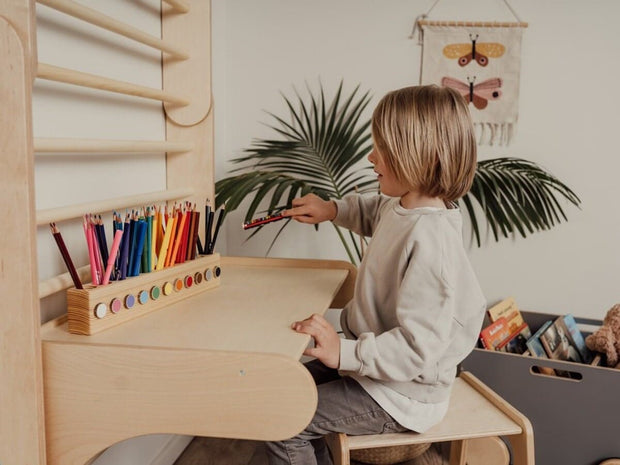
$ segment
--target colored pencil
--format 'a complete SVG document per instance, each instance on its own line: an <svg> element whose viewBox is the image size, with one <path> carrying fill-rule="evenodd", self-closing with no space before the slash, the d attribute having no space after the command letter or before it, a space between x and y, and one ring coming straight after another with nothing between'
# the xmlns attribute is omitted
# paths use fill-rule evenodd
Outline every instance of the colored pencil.
<svg viewBox="0 0 620 465"><path fill-rule="evenodd" d="M76 269L70 256L60 232L54 223L50 223L50 227L54 238L60 251L62 257L69 272L73 282L76 289L84 289Z"/></svg>
<svg viewBox="0 0 620 465"><path fill-rule="evenodd" d="M145 250L144 254L146 255L146 263L145 267L143 271L146 272L150 272L151 270L152 255L151 254L152 248L151 244L152 238L153 216L150 207L147 207L146 213L147 227L146 237L145 244Z"/></svg>
<svg viewBox="0 0 620 465"><path fill-rule="evenodd" d="M150 244L151 248L150 253L150 271L154 271L155 269L157 257L156 256L157 235L158 221L158 214L157 210L153 206L152 217L151 237Z"/></svg>
<svg viewBox="0 0 620 465"><path fill-rule="evenodd" d="M204 253L207 254L209 253L208 250L212 240L212 232L213 220L214 214L209 203L209 201L207 198L207 204L205 208L205 234Z"/></svg>
<svg viewBox="0 0 620 465"><path fill-rule="evenodd" d="M96 260L94 250L92 231L90 227L87 214L84 217L83 227L87 244L88 249L90 269L91 275L91 281L93 285L99 285L99 280L97 272Z"/></svg>
<svg viewBox="0 0 620 465"><path fill-rule="evenodd" d="M256 227L261 226L266 224L284 219L285 217L281 215L268 215L268 216L251 220L242 224L243 229L245 230Z"/></svg>
<svg viewBox="0 0 620 465"><path fill-rule="evenodd" d="M109 281L112 271L115 265L117 255L119 250L120 244L123 234L123 229L116 229L114 236L112 246L108 259L107 265L104 276L101 285L108 285Z"/></svg>
<svg viewBox="0 0 620 465"><path fill-rule="evenodd" d="M156 266L156 270L160 270L164 268L165 264L165 260L167 255L168 246L172 232L172 225L175 219L171 218L167 218L164 214L165 224L165 231L162 242L158 257L158 261Z"/></svg>
<svg viewBox="0 0 620 465"><path fill-rule="evenodd" d="M130 246L131 238L131 222L129 213L127 213L124 225L124 232L122 241L120 267L120 278L118 279L124 280L127 276L129 257Z"/></svg>
<svg viewBox="0 0 620 465"><path fill-rule="evenodd" d="M222 206L219 211L217 222L213 236L213 238L209 246L208 253L208 254L212 254L214 252L215 246L218 236L225 214L225 205L222 205Z"/></svg>
<svg viewBox="0 0 620 465"><path fill-rule="evenodd" d="M177 228L174 246L173 245L172 254L170 260L170 266L174 265L176 262L178 251L182 241L186 219L185 213L180 211L179 214L179 224Z"/></svg>
<svg viewBox="0 0 620 465"><path fill-rule="evenodd" d="M136 276L140 275L141 259L144 252L144 246L147 228L147 223L143 218L135 222L136 233L135 256L130 276Z"/></svg>
<svg viewBox="0 0 620 465"><path fill-rule="evenodd" d="M178 213L175 208L171 214L172 218L170 238L169 240L167 253L164 265L166 267L170 266L172 256L172 252L174 248L174 244L176 240L177 229L180 218Z"/></svg>

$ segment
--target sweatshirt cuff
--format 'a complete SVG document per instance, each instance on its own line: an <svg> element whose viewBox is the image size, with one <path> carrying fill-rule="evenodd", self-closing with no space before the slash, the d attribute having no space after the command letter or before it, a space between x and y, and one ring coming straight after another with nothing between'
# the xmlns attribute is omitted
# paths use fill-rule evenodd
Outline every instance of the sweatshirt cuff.
<svg viewBox="0 0 620 465"><path fill-rule="evenodd" d="M337 216L331 221L338 225L341 223L342 219L347 217L348 213L349 207L348 203L343 199L330 199L336 204L337 210Z"/></svg>
<svg viewBox="0 0 620 465"><path fill-rule="evenodd" d="M340 361L339 370L359 373L362 367L361 363L357 357L356 353L357 347L357 340L345 339L341 339L340 348Z"/></svg>

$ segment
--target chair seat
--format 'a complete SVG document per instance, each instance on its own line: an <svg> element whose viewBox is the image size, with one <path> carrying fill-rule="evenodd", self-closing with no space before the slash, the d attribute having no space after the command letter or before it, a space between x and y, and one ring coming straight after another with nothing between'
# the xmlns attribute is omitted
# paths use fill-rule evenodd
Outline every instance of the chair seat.
<svg viewBox="0 0 620 465"><path fill-rule="evenodd" d="M348 436L349 450L432 442L438 442L463 438L512 435L522 433L521 427L503 412L495 407L490 401L460 376L455 381L452 391L449 409L443 421L423 434L412 432L379 434L375 435Z"/></svg>
<svg viewBox="0 0 620 465"><path fill-rule="evenodd" d="M334 457L335 465L348 465L350 461L350 451L355 450L449 441L453 441L451 453L451 463L463 464L468 439L497 436L507 436L513 445L514 465L534 465L533 437L532 426L528 419L469 372L462 372L455 382L452 390L448 412L443 420L425 433L406 432L402 433L390 433L375 435L349 436L342 434L330 435L327 440Z"/></svg>

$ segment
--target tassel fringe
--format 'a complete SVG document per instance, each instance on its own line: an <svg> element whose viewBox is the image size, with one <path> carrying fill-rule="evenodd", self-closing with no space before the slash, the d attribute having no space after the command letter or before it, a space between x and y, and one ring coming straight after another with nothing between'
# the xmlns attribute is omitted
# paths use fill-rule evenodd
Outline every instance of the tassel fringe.
<svg viewBox="0 0 620 465"><path fill-rule="evenodd" d="M506 146L510 144L514 136L516 125L515 123L473 123L477 134L477 140L479 145L495 145Z"/></svg>

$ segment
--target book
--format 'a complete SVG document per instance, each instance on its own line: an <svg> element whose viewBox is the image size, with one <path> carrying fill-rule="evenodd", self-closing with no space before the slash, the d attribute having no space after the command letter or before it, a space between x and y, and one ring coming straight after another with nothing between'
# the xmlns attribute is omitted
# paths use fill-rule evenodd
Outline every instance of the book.
<svg viewBox="0 0 620 465"><path fill-rule="evenodd" d="M526 342L526 345L532 356L542 358L548 358L547 354L540 340L540 337L547 329L552 323L550 319L542 325Z"/></svg>
<svg viewBox="0 0 620 465"><path fill-rule="evenodd" d="M525 348L524 342L531 337L531 331L528 324L524 320L523 316L517 306L514 297L510 297L503 300L486 311L490 320L494 322L503 317L508 321L509 328L512 335L516 336L518 332L522 336L518 339L523 342L523 352Z"/></svg>
<svg viewBox="0 0 620 465"><path fill-rule="evenodd" d="M524 322L524 323L513 332L505 340L500 343L496 349L500 351L519 354L523 354L527 349L526 343L528 339L527 334L531 335L528 324Z"/></svg>
<svg viewBox="0 0 620 465"><path fill-rule="evenodd" d="M593 353L586 347L585 340L572 314L566 314L560 322L566 330L566 334L571 344L575 347L579 354L583 363L590 364L593 359Z"/></svg>
<svg viewBox="0 0 620 465"><path fill-rule="evenodd" d="M582 363L581 357L577 349L569 337L569 333L564 322L564 316L559 316L553 322L541 336L541 341L546 351L548 356L552 359Z"/></svg>
<svg viewBox="0 0 620 465"><path fill-rule="evenodd" d="M526 345L530 354L534 357L543 358L548 358L547 354L541 342L540 337L552 324L552 320L548 320L526 341ZM556 374L555 370L549 367L537 366L536 369L539 373L551 376L555 376Z"/></svg>
<svg viewBox="0 0 620 465"><path fill-rule="evenodd" d="M498 320L483 328L480 333L480 340L484 348L494 350L505 340L511 335L507 319L501 316Z"/></svg>

